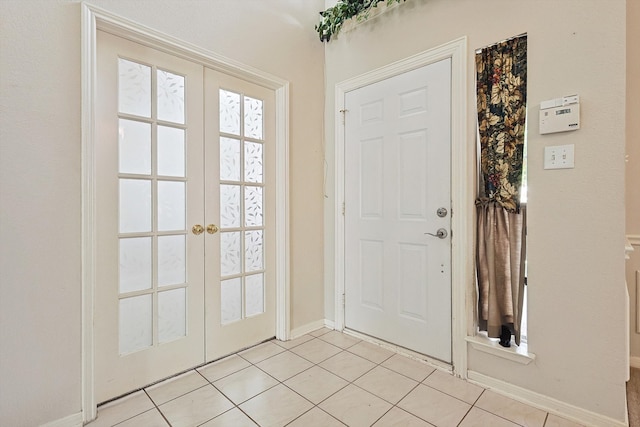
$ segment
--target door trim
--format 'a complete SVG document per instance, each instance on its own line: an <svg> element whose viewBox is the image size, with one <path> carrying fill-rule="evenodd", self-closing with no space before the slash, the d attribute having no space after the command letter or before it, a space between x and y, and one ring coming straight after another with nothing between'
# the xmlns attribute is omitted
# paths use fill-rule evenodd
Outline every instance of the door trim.
<svg viewBox="0 0 640 427"><path fill-rule="evenodd" d="M335 329L341 331L345 329L345 309L344 305L345 283L345 224L343 212L345 176L345 127L341 116L344 109L345 93L447 58L452 59L451 70L451 186L452 208L451 224L452 236L452 364L454 374L466 379L467 365L466 339L467 331L467 312L466 301L472 302L473 264L473 199L472 194L475 165L467 137L467 86L466 81L467 41L465 36L429 50L336 84L335 91L335 196L334 208L335 234L334 261L335 265Z"/></svg>
<svg viewBox="0 0 640 427"><path fill-rule="evenodd" d="M81 186L82 198L82 401L82 415L85 423L97 418L97 403L95 398L94 361L94 332L93 328L96 250L95 207L96 190L95 185L96 162L95 153L95 115L94 106L97 82L96 71L96 32L101 30L194 62L274 90L276 106L276 173L275 180L276 202L275 210L276 224L276 338L287 341L290 334L290 280L289 201L289 82L267 73L157 31L92 5L81 3L81 62L82 102L81 106L82 170Z"/></svg>

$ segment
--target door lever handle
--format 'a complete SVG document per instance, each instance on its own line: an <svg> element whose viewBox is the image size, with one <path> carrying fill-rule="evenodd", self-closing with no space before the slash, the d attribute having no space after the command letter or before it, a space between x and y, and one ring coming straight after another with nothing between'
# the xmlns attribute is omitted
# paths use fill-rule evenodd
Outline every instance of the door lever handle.
<svg viewBox="0 0 640 427"><path fill-rule="evenodd" d="M437 230L435 234L433 233L425 232L424 234L430 235L442 239L446 238L448 235L447 229L441 228Z"/></svg>

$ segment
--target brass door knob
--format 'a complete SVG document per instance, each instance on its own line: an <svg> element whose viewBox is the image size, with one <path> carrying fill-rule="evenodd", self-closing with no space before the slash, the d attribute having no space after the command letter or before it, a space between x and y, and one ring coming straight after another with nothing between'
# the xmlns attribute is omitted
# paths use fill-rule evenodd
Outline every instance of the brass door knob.
<svg viewBox="0 0 640 427"><path fill-rule="evenodd" d="M197 224L192 227L192 233L196 235L199 235L203 233L204 229L202 225L198 224Z"/></svg>
<svg viewBox="0 0 640 427"><path fill-rule="evenodd" d="M219 231L219 227L217 225L213 224L209 224L206 229L206 231L210 234L214 234Z"/></svg>

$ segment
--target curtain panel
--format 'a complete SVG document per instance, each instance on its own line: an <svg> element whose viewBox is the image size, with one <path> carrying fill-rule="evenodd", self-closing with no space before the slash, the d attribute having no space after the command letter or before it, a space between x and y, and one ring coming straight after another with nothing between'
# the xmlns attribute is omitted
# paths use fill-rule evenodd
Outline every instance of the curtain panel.
<svg viewBox="0 0 640 427"><path fill-rule="evenodd" d="M480 140L482 181L484 185L482 196L495 201L510 212L518 212L520 205L520 194L522 175L526 114L527 44L527 36L521 36L486 48L476 55L477 89L477 109Z"/></svg>
<svg viewBox="0 0 640 427"><path fill-rule="evenodd" d="M478 127L480 156L480 179L479 197L476 202L477 222L476 268L478 292L478 325L480 330L487 331L489 337L501 339L500 344L508 347L511 334L515 335L516 344L520 345L520 330L524 290L524 265L526 258L526 209L520 205L526 118L527 41L526 34L485 48L476 54Z"/></svg>
<svg viewBox="0 0 640 427"><path fill-rule="evenodd" d="M476 200L477 212L477 272L478 294L478 325L480 330L487 331L488 337L499 338L503 331L502 326L507 327L514 336L516 344L520 346L520 339L524 291L526 248L526 208L522 206L519 213L510 213L496 202L485 199Z"/></svg>

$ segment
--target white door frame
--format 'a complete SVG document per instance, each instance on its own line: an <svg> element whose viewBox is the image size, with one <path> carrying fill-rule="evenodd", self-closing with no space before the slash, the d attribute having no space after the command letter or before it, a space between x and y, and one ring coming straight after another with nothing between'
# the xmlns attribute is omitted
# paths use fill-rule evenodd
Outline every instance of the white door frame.
<svg viewBox="0 0 640 427"><path fill-rule="evenodd" d="M93 326L96 253L95 200L96 193L95 182L96 165L95 150L95 116L94 107L97 81L96 74L96 31L102 30L234 76L274 90L276 99L276 175L275 180L276 202L275 210L276 224L276 338L283 340L289 339L290 330L290 291L289 198L289 82L251 67L167 35L92 5L82 3L81 8L82 27L81 31L82 103L82 269L82 410L84 423L96 419L97 403L95 399L94 368L94 333Z"/></svg>
<svg viewBox="0 0 640 427"><path fill-rule="evenodd" d="M475 168L467 138L467 90L466 83L467 41L465 36L432 49L339 83L335 87L335 195L335 245L334 249L335 275L335 329L342 331L345 327L344 295L345 291L345 224L343 211L345 176L345 128L342 115L345 93L429 64L448 58L452 59L451 72L451 182L452 214L451 219L452 247L452 362L454 375L466 378L467 352L465 338L467 334L467 301L473 301L468 297L473 281L473 247L474 239L472 234L473 200L471 193Z"/></svg>

